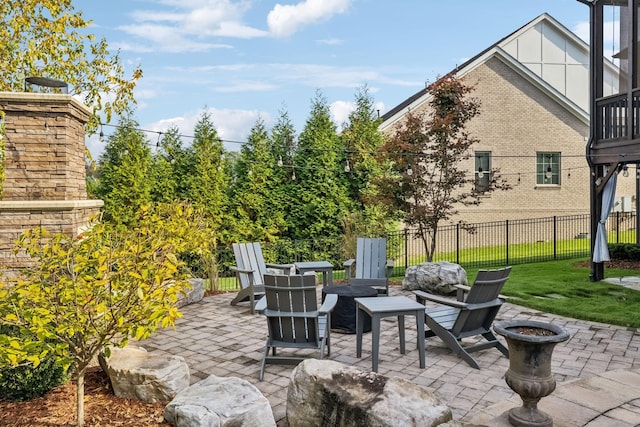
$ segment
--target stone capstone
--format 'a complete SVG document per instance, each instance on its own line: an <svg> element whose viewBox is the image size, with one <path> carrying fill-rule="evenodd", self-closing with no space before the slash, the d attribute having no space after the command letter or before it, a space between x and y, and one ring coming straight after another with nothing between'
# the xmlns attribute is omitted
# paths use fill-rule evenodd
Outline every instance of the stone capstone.
<svg viewBox="0 0 640 427"><path fill-rule="evenodd" d="M183 357L179 356L161 355L148 353L144 348L132 346L121 348L112 348L110 356L106 358L102 353L99 357L99 364L109 377L115 395L119 397L134 399L149 403L164 402L171 401L177 393L189 386L190 380L190 370Z"/></svg>
<svg viewBox="0 0 640 427"><path fill-rule="evenodd" d="M426 389L401 378L391 378L372 372L367 372L329 360L306 359L293 370L290 379L287 396L286 417L289 427L326 426L376 426L380 427L411 426L437 426L452 420L452 411L432 393Z"/></svg>
<svg viewBox="0 0 640 427"><path fill-rule="evenodd" d="M220 426L247 427L275 427L276 423L269 402L254 385L243 379L232 377L219 377L212 375L207 378L198 382L183 390L165 407L164 414L165 420L175 427L216 427Z"/></svg>
<svg viewBox="0 0 640 427"><path fill-rule="evenodd" d="M204 279L200 278L190 278L188 280L191 286L191 289L186 290L184 294L179 295L179 297L176 303L176 307L181 307L190 304L201 301L204 296Z"/></svg>
<svg viewBox="0 0 640 427"><path fill-rule="evenodd" d="M447 262L439 262L435 263L425 263L415 266L411 266L406 269L402 285L402 290L420 290L439 295L451 295L456 293L455 285L468 285L466 271L458 264Z"/></svg>

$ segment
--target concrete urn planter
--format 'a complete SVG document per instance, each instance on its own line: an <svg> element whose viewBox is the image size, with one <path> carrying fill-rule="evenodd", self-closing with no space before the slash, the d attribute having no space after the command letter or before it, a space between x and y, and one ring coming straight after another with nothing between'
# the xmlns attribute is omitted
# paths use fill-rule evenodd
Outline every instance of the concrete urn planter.
<svg viewBox="0 0 640 427"><path fill-rule="evenodd" d="M552 353L555 345L568 339L569 335L568 331L556 325L550 323L527 320L513 320L509 321L496 322L493 327L496 333L505 337L509 351L509 368L505 375L507 385L520 396L523 402L522 406L510 410L508 415L509 421L513 426L542 426L549 427L553 425L551 417L537 408L538 401L552 393L556 387L556 382L551 372L551 363Z"/></svg>

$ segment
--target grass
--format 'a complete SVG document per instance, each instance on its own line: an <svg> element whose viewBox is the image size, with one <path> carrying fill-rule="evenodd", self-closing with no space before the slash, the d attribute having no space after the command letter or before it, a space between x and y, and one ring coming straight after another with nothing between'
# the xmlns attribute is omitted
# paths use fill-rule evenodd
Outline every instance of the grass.
<svg viewBox="0 0 640 427"><path fill-rule="evenodd" d="M590 269L579 265L581 260L567 260L525 264L514 266L502 293L510 297L509 302L546 312L573 318L635 328L640 327L640 292L618 285L601 282L590 282L589 277ZM640 270L611 269L605 269L606 277L640 276ZM467 269L470 283L479 269Z"/></svg>

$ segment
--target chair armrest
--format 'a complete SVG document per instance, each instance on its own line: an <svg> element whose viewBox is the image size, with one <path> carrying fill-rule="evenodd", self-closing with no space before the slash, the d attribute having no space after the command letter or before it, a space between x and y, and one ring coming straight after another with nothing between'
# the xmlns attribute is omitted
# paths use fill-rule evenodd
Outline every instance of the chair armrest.
<svg viewBox="0 0 640 427"><path fill-rule="evenodd" d="M466 309L470 310L474 310L487 308L492 307L499 306L503 304L503 300L499 298L489 301L480 303L466 304Z"/></svg>
<svg viewBox="0 0 640 427"><path fill-rule="evenodd" d="M343 265L344 268L351 268L354 263L355 265L355 259L349 259L345 261Z"/></svg>
<svg viewBox="0 0 640 427"><path fill-rule="evenodd" d="M463 301L464 299L464 293L470 291L471 287L466 285L464 285L458 284L453 286L458 289L457 290L457 297L458 301ZM509 297L505 295L499 294L498 297L503 300L507 300L511 297Z"/></svg>
<svg viewBox="0 0 640 427"><path fill-rule="evenodd" d="M427 300L441 304L457 308L467 308L468 304L458 301L425 292L423 291L417 290L412 292L416 295L416 300L419 302L424 303L425 300Z"/></svg>
<svg viewBox="0 0 640 427"><path fill-rule="evenodd" d="M241 273L248 274L256 272L254 271L256 270L237 268L239 267L234 266L230 266L232 267L229 267L231 271L233 271L237 273Z"/></svg>
<svg viewBox="0 0 640 427"><path fill-rule="evenodd" d="M290 272L291 270L294 266L294 264L281 264L269 263L265 263L265 266L269 268L273 268L283 270Z"/></svg>
<svg viewBox="0 0 640 427"><path fill-rule="evenodd" d="M257 313L262 314L266 308L266 296L263 296L256 304L254 309Z"/></svg>
<svg viewBox="0 0 640 427"><path fill-rule="evenodd" d="M331 312L334 308L338 300L338 295L336 294L325 294L325 299L319 310L318 310L320 314L325 314Z"/></svg>
<svg viewBox="0 0 640 427"><path fill-rule="evenodd" d="M457 289L456 297L458 301L464 301L464 296L465 292L469 292L471 288L470 287L470 286L458 284L453 286Z"/></svg>

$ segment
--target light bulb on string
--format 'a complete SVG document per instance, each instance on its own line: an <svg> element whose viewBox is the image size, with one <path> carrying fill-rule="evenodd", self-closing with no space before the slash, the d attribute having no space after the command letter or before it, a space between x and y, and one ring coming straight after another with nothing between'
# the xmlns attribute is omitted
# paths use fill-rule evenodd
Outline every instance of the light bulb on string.
<svg viewBox="0 0 640 427"><path fill-rule="evenodd" d="M625 165L623 167L623 175L624 177L628 177L629 175L628 167L629 166Z"/></svg>
<svg viewBox="0 0 640 427"><path fill-rule="evenodd" d="M550 166L548 166L546 171L545 176L547 179L551 179L553 175L552 172L552 170Z"/></svg>
<svg viewBox="0 0 640 427"><path fill-rule="evenodd" d="M281 154L278 159L277 164L278 167L282 167L283 165L283 160Z"/></svg>
<svg viewBox="0 0 640 427"><path fill-rule="evenodd" d="M348 160L347 158L346 163L344 169L345 172L347 173L351 171L350 165Z"/></svg>
<svg viewBox="0 0 640 427"><path fill-rule="evenodd" d="M484 172L482 168L480 167L479 166L477 174L479 179L482 179L484 176Z"/></svg>
<svg viewBox="0 0 640 427"><path fill-rule="evenodd" d="M411 167L411 165L408 165L406 172L406 173L408 176L412 176L413 175L413 171Z"/></svg>

